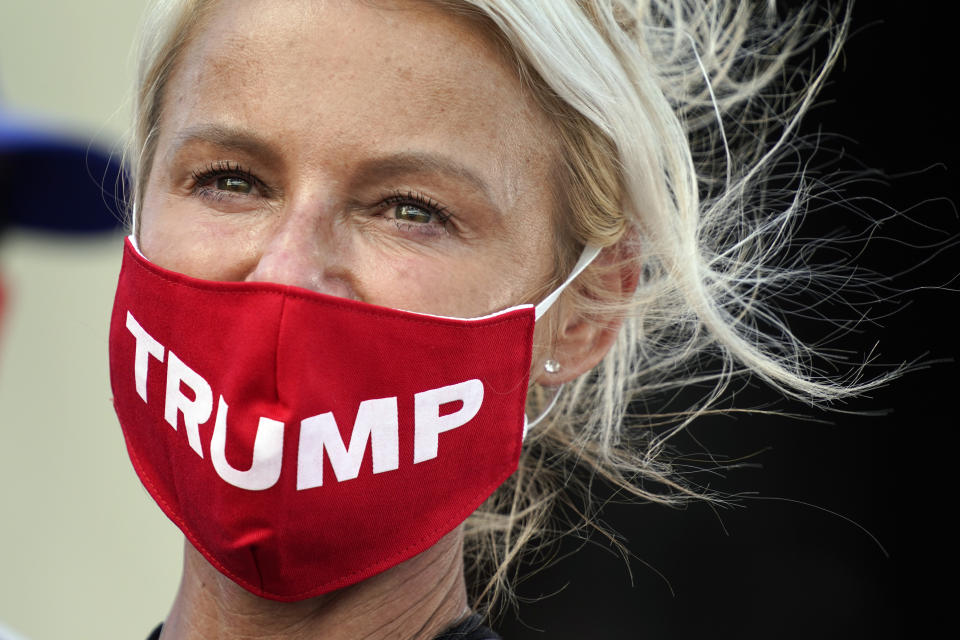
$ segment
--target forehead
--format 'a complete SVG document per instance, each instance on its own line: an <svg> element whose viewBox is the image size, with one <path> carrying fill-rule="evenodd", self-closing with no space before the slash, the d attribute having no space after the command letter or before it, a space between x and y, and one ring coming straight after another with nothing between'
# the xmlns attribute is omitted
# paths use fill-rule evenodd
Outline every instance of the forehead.
<svg viewBox="0 0 960 640"><path fill-rule="evenodd" d="M299 161L324 162L330 153L377 152L415 152L437 150L454 155L500 184L505 207L525 188L517 173L521 169L543 187L557 154L551 125L522 84L516 67L477 21L421 1L299 0L248 0L244 2L219 2L197 30L180 59L165 98L160 134L212 120L220 126L255 129L257 136L285 141L285 148L300 155Z"/></svg>

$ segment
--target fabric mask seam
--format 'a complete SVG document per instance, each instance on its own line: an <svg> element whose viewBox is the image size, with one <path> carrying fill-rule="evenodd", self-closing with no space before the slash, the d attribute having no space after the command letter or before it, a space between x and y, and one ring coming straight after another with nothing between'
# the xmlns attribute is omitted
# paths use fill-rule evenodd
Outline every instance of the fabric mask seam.
<svg viewBox="0 0 960 640"><path fill-rule="evenodd" d="M239 584L262 594L268 593L262 586L258 588L251 582L237 575L220 562L206 546L202 544L192 530L160 494L154 483L141 474L141 463L136 453L129 451L138 476L164 512L206 559L225 575ZM377 566L382 566L384 570L396 565L395 558L404 556L412 549L434 537L430 535L421 538L398 551L385 561L371 563L362 568L308 589L296 593L282 595L283 599L298 599L312 593L319 595L330 592L325 588L331 584L348 580L358 574L363 573ZM478 503L470 509L471 514L476 507L490 496L516 470L515 468L504 476L486 485L469 499L470 504ZM438 527L448 533L464 520L459 514L448 519ZM518 448L514 445L514 454Z"/></svg>
<svg viewBox="0 0 960 640"><path fill-rule="evenodd" d="M219 295L268 295L272 297L281 296L302 300L312 305L326 306L337 303L331 301L320 301L295 291L278 291L265 287L260 287L252 291L235 290L227 291L218 290L216 284L204 285L180 282L167 275L153 270L135 259L134 264L148 275L162 280L171 286L193 290L199 290ZM404 322L429 326L450 327L495 327L505 323L525 322L527 314L533 315L533 306L508 313L504 318L487 319L474 323L468 318L452 319L447 321L422 317L395 317ZM384 311L353 308L346 309L351 313L378 317L394 312L415 314L417 312L406 312L402 310L384 308ZM274 284L273 286L288 286ZM229 284L226 282L218 284Z"/></svg>

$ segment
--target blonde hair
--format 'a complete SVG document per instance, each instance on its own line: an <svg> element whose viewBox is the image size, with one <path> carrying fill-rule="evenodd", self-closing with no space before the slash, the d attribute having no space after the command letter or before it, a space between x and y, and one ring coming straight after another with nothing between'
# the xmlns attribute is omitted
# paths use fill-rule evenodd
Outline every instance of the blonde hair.
<svg viewBox="0 0 960 640"><path fill-rule="evenodd" d="M555 123L563 153L559 179L564 186L556 278L563 278L586 243L607 248L561 300L594 322L621 322L614 345L599 366L563 389L556 407L528 436L518 471L466 522L467 556L478 580L477 601L509 596L513 562L531 544L549 537L554 513L577 504L576 493L590 491L570 470L582 467L632 495L669 505L702 494L673 469L665 453L670 439L692 420L710 410L735 376L756 376L785 394L818 405L875 387L890 376L862 381L862 368L851 367L847 376L825 373L823 355L797 339L772 301L798 281L813 282L820 276L799 261L787 262L792 232L807 203L809 189L800 172L790 193L771 191L766 180L779 158L791 151L799 118L806 112L838 54L849 17L832 12L815 21L811 7L779 20L773 1L760 3L730 0L432 0L474 20L494 38L513 61L522 80ZM143 30L132 156L134 166L132 208L138 210L151 164L164 89L178 58L214 0L164 0L157 2ZM667 414L645 407L642 416L628 415L669 391L704 383L708 389L694 406ZM821 36L826 36L825 58L807 74L794 78L801 86L791 92L788 63ZM550 394L534 388L529 397L530 414L541 412ZM609 284L627 274L638 283L630 296Z"/></svg>

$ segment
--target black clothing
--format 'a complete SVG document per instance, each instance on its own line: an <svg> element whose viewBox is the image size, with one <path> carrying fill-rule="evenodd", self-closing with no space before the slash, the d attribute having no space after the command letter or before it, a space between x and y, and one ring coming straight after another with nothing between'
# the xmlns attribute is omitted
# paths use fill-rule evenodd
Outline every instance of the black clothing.
<svg viewBox="0 0 960 640"><path fill-rule="evenodd" d="M473 614L456 626L449 629L436 638L436 640L503 640L500 636L492 630L484 625L482 617L476 614Z"/></svg>

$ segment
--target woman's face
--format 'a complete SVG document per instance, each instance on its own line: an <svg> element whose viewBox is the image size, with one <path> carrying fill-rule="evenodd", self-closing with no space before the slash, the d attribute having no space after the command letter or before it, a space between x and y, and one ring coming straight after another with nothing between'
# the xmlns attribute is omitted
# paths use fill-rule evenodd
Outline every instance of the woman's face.
<svg viewBox="0 0 960 640"><path fill-rule="evenodd" d="M474 25L421 2L293 1L254 0L219 4L182 54L165 94L156 152L144 195L139 242L145 255L160 266L203 279L279 282L395 308L458 317L479 316L523 302L537 302L552 274L555 253L554 232L556 147L550 124L521 88L516 71Z"/></svg>

